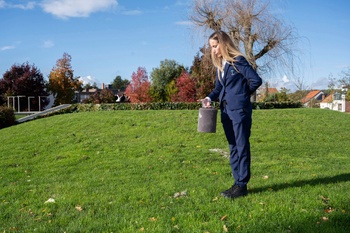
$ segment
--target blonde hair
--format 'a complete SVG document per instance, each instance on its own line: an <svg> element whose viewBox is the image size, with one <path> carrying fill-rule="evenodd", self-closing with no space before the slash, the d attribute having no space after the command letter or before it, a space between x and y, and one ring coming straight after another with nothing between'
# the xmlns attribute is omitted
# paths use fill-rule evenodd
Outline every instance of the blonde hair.
<svg viewBox="0 0 350 233"><path fill-rule="evenodd" d="M212 61L215 67L219 69L221 71L223 71L222 63L222 59L224 59L228 62L230 63L234 63L235 62L235 58L239 56L243 56L243 55L234 44L228 34L223 31L215 31L209 38L209 40L215 40L218 42L222 57L218 57L214 55L212 50L211 55Z"/></svg>

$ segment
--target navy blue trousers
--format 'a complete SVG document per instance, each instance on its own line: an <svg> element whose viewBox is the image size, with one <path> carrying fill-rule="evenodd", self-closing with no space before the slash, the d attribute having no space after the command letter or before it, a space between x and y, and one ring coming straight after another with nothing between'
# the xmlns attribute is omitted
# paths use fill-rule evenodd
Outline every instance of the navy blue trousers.
<svg viewBox="0 0 350 233"><path fill-rule="evenodd" d="M230 110L227 109L227 105L221 105L221 120L226 137L229 144L230 154L230 163L233 176L236 185L243 186L247 185L250 179L250 166L251 162L250 145L249 139L250 137L252 121L252 109L251 105L244 109Z"/></svg>

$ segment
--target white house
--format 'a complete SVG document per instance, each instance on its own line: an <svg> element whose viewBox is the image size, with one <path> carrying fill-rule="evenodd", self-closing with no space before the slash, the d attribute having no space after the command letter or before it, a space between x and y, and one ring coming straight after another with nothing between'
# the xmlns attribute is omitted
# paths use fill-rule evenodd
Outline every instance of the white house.
<svg viewBox="0 0 350 233"><path fill-rule="evenodd" d="M341 94L337 92L333 94L331 94L324 99L320 104L320 108L323 109L329 109L342 112L350 112L350 102L346 101L345 98L345 94ZM346 90L342 91L344 92L348 91Z"/></svg>

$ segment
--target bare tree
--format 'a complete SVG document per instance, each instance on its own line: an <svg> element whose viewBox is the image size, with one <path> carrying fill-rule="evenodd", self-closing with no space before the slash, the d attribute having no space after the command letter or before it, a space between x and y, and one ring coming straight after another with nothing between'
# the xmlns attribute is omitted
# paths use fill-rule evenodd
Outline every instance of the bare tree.
<svg viewBox="0 0 350 233"><path fill-rule="evenodd" d="M308 88L305 83L304 79L300 78L301 77L297 77L291 82L293 82L297 91L303 91L307 89L308 89Z"/></svg>
<svg viewBox="0 0 350 233"><path fill-rule="evenodd" d="M339 76L340 76L340 77L339 81L338 81L341 87L345 87L349 88L350 86L350 66L346 68L348 69L347 70L343 70Z"/></svg>
<svg viewBox="0 0 350 233"><path fill-rule="evenodd" d="M334 77L332 73L330 73L328 77L328 87L331 92L335 89L337 81L335 77Z"/></svg>
<svg viewBox="0 0 350 233"><path fill-rule="evenodd" d="M292 81L296 89L297 90L293 93L289 95L289 98L294 101L301 101L303 97L305 97L309 91L309 88L305 83L304 79L300 77L295 77Z"/></svg>
<svg viewBox="0 0 350 233"><path fill-rule="evenodd" d="M290 72L293 74L294 72L296 57L296 47L298 38L293 27L286 25L282 20L277 18L271 11L270 2L259 0L193 0L193 7L190 18L196 27L201 29L205 32L209 29L214 31L219 30L226 31L240 50L245 53L247 59L251 64L254 69L262 75L267 76L272 73L286 74Z"/></svg>

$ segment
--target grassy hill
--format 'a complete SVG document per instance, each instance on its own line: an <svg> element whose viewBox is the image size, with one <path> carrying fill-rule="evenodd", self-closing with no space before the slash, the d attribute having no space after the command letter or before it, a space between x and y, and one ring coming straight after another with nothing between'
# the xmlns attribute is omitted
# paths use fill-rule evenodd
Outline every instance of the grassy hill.
<svg viewBox="0 0 350 233"><path fill-rule="evenodd" d="M197 133L197 111L107 111L66 114L36 120L0 130L0 232L184 232L211 232L350 232L350 142L350 115L333 111L314 109L287 109L283 110L254 110L251 141L252 159L252 177L248 188L250 193L247 197L233 200L222 198L219 193L233 184L227 157L228 147L218 116L217 134Z"/></svg>

